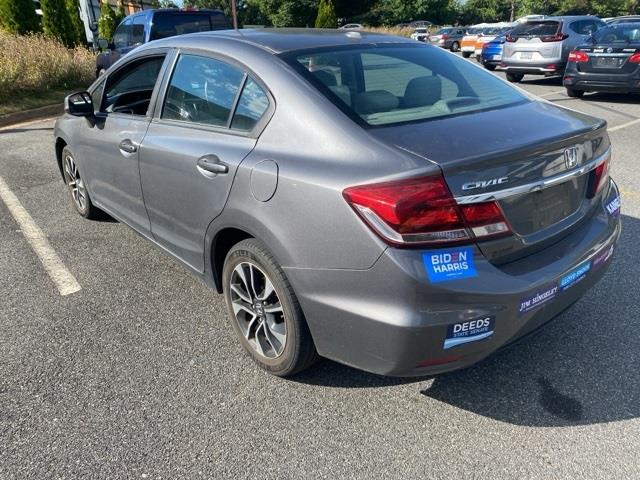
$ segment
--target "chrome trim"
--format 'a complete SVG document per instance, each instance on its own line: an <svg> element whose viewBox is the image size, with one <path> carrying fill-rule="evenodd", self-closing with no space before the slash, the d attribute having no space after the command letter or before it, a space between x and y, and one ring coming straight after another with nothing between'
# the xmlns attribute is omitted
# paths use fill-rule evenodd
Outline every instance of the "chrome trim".
<svg viewBox="0 0 640 480"><path fill-rule="evenodd" d="M561 183L584 174L595 168L605 161L611 154L611 149L610 145L603 154L574 170L552 177L535 182L506 189L467 196L455 197L456 202L460 205L486 202L499 200L513 196L542 190Z"/></svg>

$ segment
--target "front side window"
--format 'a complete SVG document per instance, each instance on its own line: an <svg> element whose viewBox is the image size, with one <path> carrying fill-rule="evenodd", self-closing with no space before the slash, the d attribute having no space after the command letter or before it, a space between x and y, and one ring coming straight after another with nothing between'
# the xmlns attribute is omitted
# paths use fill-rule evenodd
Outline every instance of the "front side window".
<svg viewBox="0 0 640 480"><path fill-rule="evenodd" d="M132 27L131 32L130 44L134 47L143 44L145 40L145 26L146 18L143 14L134 18Z"/></svg>
<svg viewBox="0 0 640 480"><path fill-rule="evenodd" d="M94 108L94 112L99 112L101 106L106 80L101 81L96 88L95 87L91 94L92 101Z"/></svg>
<svg viewBox="0 0 640 480"><path fill-rule="evenodd" d="M114 33L113 38L113 42L115 49L121 49L125 48L129 45L131 26L131 19L128 19L118 27Z"/></svg>
<svg viewBox="0 0 640 480"><path fill-rule="evenodd" d="M371 126L396 124L406 122L440 118L482 110L492 109L527 101L526 97L516 89L466 61L422 45L389 46L325 49L316 52L290 53L282 56L287 62L340 108Z"/></svg>
<svg viewBox="0 0 640 480"><path fill-rule="evenodd" d="M173 72L162 113L162 118L187 121L216 126L227 126L232 109L239 89L244 78L244 72L226 63L215 59L194 55L185 54L181 56Z"/></svg>
<svg viewBox="0 0 640 480"><path fill-rule="evenodd" d="M155 56L134 61L109 77L101 111L107 113L121 113L135 115L146 115L155 85L164 60L164 56Z"/></svg>

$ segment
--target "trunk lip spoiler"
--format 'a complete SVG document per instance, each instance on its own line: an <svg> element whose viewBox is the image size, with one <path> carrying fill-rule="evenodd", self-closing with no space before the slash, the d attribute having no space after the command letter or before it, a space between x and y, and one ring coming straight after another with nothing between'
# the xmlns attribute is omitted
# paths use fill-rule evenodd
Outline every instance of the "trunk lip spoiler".
<svg viewBox="0 0 640 480"><path fill-rule="evenodd" d="M463 196L453 197L459 206L460 205L496 201L517 195L539 191L564 182L571 179L582 175L594 169L606 160L611 154L611 145L604 152L587 163L573 170L545 179L505 189L489 192Z"/></svg>

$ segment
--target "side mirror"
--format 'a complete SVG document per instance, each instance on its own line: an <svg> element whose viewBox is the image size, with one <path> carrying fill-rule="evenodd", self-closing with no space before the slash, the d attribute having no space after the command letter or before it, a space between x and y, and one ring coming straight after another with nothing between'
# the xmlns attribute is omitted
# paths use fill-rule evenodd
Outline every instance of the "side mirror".
<svg viewBox="0 0 640 480"><path fill-rule="evenodd" d="M90 94L87 92L78 92L69 95L65 98L64 107L65 112L73 116L86 117L90 117L94 115L94 108Z"/></svg>
<svg viewBox="0 0 640 480"><path fill-rule="evenodd" d="M107 39L103 38L98 38L97 43L98 47L102 50L108 49L109 47L109 43L110 43Z"/></svg>

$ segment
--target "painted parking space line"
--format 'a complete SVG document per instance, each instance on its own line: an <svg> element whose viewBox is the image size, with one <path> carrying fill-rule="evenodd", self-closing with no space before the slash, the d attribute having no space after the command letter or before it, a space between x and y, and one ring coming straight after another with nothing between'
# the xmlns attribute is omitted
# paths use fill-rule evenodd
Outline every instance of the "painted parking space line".
<svg viewBox="0 0 640 480"><path fill-rule="evenodd" d="M0 197L19 226L23 235L41 262L45 270L59 291L60 295L65 296L81 290L81 286L72 274L66 267L55 251L50 245L45 235L22 205L16 196L9 188L3 178L0 176Z"/></svg>
<svg viewBox="0 0 640 480"><path fill-rule="evenodd" d="M556 95L565 94L566 92L566 90L559 90L550 92L548 92L537 96L543 97L546 97Z"/></svg>
<svg viewBox="0 0 640 480"><path fill-rule="evenodd" d="M636 119L626 123L612 127L608 128L608 132L612 132L625 128L635 125L640 123L640 119Z"/></svg>

